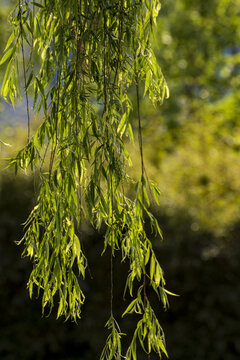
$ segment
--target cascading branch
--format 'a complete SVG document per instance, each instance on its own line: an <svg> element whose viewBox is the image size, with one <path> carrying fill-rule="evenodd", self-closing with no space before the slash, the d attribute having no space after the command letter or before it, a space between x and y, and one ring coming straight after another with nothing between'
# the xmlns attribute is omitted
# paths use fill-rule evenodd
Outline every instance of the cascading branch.
<svg viewBox="0 0 240 360"><path fill-rule="evenodd" d="M80 317L81 307L85 298L79 285L78 276L85 276L87 261L82 249L79 229L83 220L87 219L98 229L103 223L107 226L104 248L110 247L113 255L115 251L121 251L123 260L129 260L129 273L126 283L126 289L134 299L128 306L123 316L134 312L142 315L125 356L121 354L121 332L113 314L112 294L113 290L112 278L110 317L106 325L110 332L100 359L137 359L137 342L148 355L153 351L159 355L166 352L163 331L156 317L146 294L146 281L152 287L166 307L168 291L164 289L163 273L144 228L144 215L149 218L153 229L161 237L161 232L156 219L149 211L150 204L148 194L150 190L158 203L159 191L156 185L148 182L144 166L140 109L140 82L145 83L144 95L148 94L153 103L161 102L168 94L168 89L151 47L151 32L160 8L160 2L156 0L41 0L37 2L20 0L10 17L12 31L0 64L8 62L1 92L2 96L14 105L15 99L19 93L17 81L19 59L23 64L24 84L27 106L30 90L33 95L33 107L37 115L42 110L43 120L35 134L30 134L30 121L28 108L28 143L9 164L17 170L29 168L40 176L40 188L37 203L27 220L25 235L21 241L25 246L24 253L33 260L33 269L28 282L30 297L35 286L42 297L43 310L46 306L53 307L54 302L58 302L58 317L62 315L76 319ZM129 86L135 86L138 120L138 134L141 163L141 178L136 184L135 198L127 198L125 189L134 181L127 175L127 169L131 161L125 145L127 139L134 140L130 114L133 106L128 94ZM40 66L34 66L33 60L38 55ZM139 289L134 296L134 283L139 283ZM79 274L75 274L76 267Z"/></svg>

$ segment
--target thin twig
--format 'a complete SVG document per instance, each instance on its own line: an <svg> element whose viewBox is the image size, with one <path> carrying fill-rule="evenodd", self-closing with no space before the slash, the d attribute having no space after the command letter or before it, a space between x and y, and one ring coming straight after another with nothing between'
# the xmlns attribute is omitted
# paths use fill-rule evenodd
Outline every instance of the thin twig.
<svg viewBox="0 0 240 360"><path fill-rule="evenodd" d="M110 182L111 190L110 188L111 194L111 252L110 257L111 255L110 262L110 266L111 280L110 299L110 305L111 315L113 315L113 248L114 244L113 237L113 199L114 201L113 192L113 179L112 168L110 171L110 176L111 176L110 180L111 184Z"/></svg>
<svg viewBox="0 0 240 360"><path fill-rule="evenodd" d="M141 119L140 106L139 83L139 79L137 70L136 65L136 54L135 56L135 73L136 87L137 107L138 127L138 131L139 149L141 161L141 186L142 194L141 193L142 200L143 205L144 203L144 161L143 150L142 129ZM144 305L145 310L146 308L147 299L146 288L146 272L144 268L143 281L143 289ZM151 360L150 353L148 355L148 360ZM142 218L143 216L143 208L142 210Z"/></svg>
<svg viewBox="0 0 240 360"><path fill-rule="evenodd" d="M24 82L25 92L27 107L27 112L28 130L28 143L30 139L30 121L29 106L29 102L27 88L26 73L25 60L25 56L23 42L23 34L22 36L23 31L22 14L22 7L21 0L19 0L19 5L20 23L20 28L21 46L22 54L23 66Z"/></svg>

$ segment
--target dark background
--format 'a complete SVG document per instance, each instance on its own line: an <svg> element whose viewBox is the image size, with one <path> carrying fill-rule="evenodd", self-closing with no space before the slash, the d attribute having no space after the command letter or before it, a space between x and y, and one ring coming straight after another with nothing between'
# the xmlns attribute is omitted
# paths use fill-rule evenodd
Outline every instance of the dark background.
<svg viewBox="0 0 240 360"><path fill-rule="evenodd" d="M41 299L29 299L26 285L31 268L28 259L21 258L22 245L18 246L13 242L21 238L23 230L20 224L25 220L33 199L33 184L29 181L7 177L1 182L0 199L0 309L1 316L0 335L0 358L6 360L25 359L50 359L97 359L103 346L107 333L103 327L109 316L109 253L102 256L103 238L88 227L84 239L85 250L87 254L93 279L88 275L83 287L86 297L82 317L78 325L56 318L55 310L48 316L41 316ZM211 232L194 232L190 229L191 219L182 211L170 217L159 211L158 217L164 233L169 238L164 243L155 242L155 248L160 262L165 272L167 288L179 294L179 297L170 297L170 308L166 313L155 299L153 294L149 293L161 324L165 331L168 352L171 359L180 360L185 359L233 360L239 359L240 353L239 321L240 317L239 300L240 296L239 273L239 224L235 224L228 233L227 246L216 254L214 251L216 239ZM138 318L134 315L128 316L123 322L120 315L127 303L122 297L127 266L120 263L117 254L114 260L114 312L123 332L131 332ZM211 246L213 250L209 253Z"/></svg>

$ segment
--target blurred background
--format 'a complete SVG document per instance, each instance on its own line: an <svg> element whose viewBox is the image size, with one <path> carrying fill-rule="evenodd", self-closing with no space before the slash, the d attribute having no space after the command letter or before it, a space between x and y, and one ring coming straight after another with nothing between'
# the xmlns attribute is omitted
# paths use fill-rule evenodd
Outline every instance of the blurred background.
<svg viewBox="0 0 240 360"><path fill-rule="evenodd" d="M161 206L152 210L159 221L165 240L152 239L158 258L164 270L168 289L181 296L169 298L170 308L166 313L151 293L150 295L161 324L165 331L169 359L175 360L240 360L240 260L240 118L240 0L162 0L162 7L153 39L158 59L169 85L171 97L160 108L154 108L146 99L141 103L144 133L144 154L149 177L157 182L162 191ZM26 287L31 265L28 259L20 258L23 248L14 243L23 236L23 224L35 200L34 179L24 174L15 177L13 172L4 169L5 165L1 159L0 191L0 360L47 360L98 359L106 336L104 325L109 315L108 297L109 289L109 263L107 255L100 257L103 245L103 233L97 234L89 225L85 225L84 245L89 261L93 280L89 274L83 285L86 299L81 320L78 325L56 318L55 312L41 316L41 299L30 300ZM1 99L0 104L0 142L1 158L12 156L25 143L27 131L24 105L18 104L14 110ZM123 330L131 334L137 319L133 315L122 321L120 313L128 304L122 297L124 286L123 274L128 269L117 256L114 260L115 315ZM0 54L3 50L8 36L7 16L11 7L16 1L0 1ZM138 148L129 145L135 164L139 161ZM133 176L138 176L137 167L130 170ZM0 83L3 78L4 68L0 68ZM147 358L140 354L139 360Z"/></svg>

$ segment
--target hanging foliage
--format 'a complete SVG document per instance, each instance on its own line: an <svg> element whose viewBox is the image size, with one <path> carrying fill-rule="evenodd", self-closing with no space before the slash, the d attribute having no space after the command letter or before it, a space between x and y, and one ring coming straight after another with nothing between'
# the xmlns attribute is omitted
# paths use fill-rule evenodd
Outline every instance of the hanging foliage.
<svg viewBox="0 0 240 360"><path fill-rule="evenodd" d="M161 102L168 94L168 89L151 47L151 32L160 8L159 0L40 0L36 2L20 0L10 16L12 30L1 63L8 62L1 92L2 96L14 106L15 100L19 93L17 81L18 77L18 62L20 58L22 62L28 121L28 140L26 146L9 162L16 170L29 168L39 176L40 188L37 203L26 221L24 238L20 241L25 245L24 254L32 258L33 268L28 283L29 292L31 297L35 287L41 295L43 309L58 303L58 316L75 319L79 318L85 298L77 276L84 277L88 264L81 245L81 223L86 219L98 230L103 223L107 227L103 249L111 248L111 284L110 317L106 325L110 332L100 359L118 359L122 358L121 341L122 334L113 314L113 268L112 261L115 251L122 251L122 260L129 261L129 272L126 282L126 289L133 298L122 316L136 312L142 315L124 358L137 360L137 342L148 355L153 351L159 355L166 352L163 331L154 313L146 293L147 282L167 307L167 298L162 270L144 228L144 217L148 217L153 230L161 237L161 232L157 221L149 211L150 202L148 194L152 193L158 203L159 190L154 183L149 183L144 166L140 105L140 83L144 84L144 95L148 94L153 103ZM130 86L136 89L139 149L141 161L141 177L135 184L135 196L127 197L127 188L135 182L128 175L127 169L131 162L126 146L126 140L134 141L131 119L132 104L128 90ZM33 107L36 113L43 112L43 121L35 133L30 134L29 91L33 94ZM40 65L36 71L32 58L38 54Z"/></svg>

